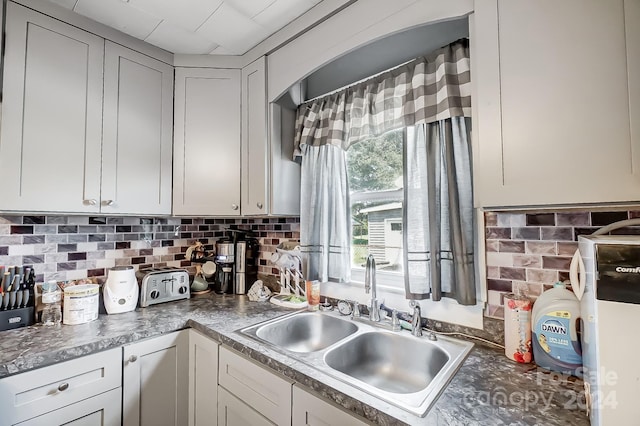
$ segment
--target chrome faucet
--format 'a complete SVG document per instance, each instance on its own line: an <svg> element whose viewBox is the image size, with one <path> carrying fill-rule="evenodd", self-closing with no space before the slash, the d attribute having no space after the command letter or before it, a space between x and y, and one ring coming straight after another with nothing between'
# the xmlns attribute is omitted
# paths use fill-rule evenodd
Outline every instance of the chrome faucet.
<svg viewBox="0 0 640 426"><path fill-rule="evenodd" d="M422 336L421 315L421 308L419 303L412 299L409 306L413 308L412 323L412 335L418 337Z"/></svg>
<svg viewBox="0 0 640 426"><path fill-rule="evenodd" d="M371 302L369 310L369 318L371 321L378 322L380 321L380 305L377 299L376 270L375 261L374 256L370 254L367 258L365 272L365 290L366 294L371 293Z"/></svg>

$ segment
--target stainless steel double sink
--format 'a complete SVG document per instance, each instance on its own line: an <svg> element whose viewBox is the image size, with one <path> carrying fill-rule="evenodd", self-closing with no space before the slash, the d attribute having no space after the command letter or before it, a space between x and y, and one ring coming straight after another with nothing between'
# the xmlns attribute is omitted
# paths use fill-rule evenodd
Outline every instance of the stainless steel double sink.
<svg viewBox="0 0 640 426"><path fill-rule="evenodd" d="M427 337L415 337L406 331L392 332L379 327L374 323L357 322L332 312L310 312L302 311L239 330L241 334L247 336L349 385L364 391L371 395L419 416L424 416L440 393L455 374L472 348L472 343L439 335L434 342Z"/></svg>

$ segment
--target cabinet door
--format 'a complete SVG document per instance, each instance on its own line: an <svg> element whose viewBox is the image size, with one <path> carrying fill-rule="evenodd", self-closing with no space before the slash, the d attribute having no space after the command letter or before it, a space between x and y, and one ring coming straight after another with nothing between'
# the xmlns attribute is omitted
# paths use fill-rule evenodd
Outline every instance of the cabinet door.
<svg viewBox="0 0 640 426"><path fill-rule="evenodd" d="M217 424L217 399L218 353L219 343L205 336L194 330L189 330L189 423L190 426L213 426Z"/></svg>
<svg viewBox="0 0 640 426"><path fill-rule="evenodd" d="M250 360L243 357L222 346L219 355L219 384L239 398L272 422L279 425L291 425L291 402L292 382L271 372Z"/></svg>
<svg viewBox="0 0 640 426"><path fill-rule="evenodd" d="M9 424L15 424L31 418L36 417L63 407L116 388L120 388L122 377L122 348L116 348L93 354L4 378L0 382L0 419Z"/></svg>
<svg viewBox="0 0 640 426"><path fill-rule="evenodd" d="M5 47L0 155L0 183L3 210L78 212L95 212L99 211L102 125L102 78L104 42L101 38L8 1L6 15Z"/></svg>
<svg viewBox="0 0 640 426"><path fill-rule="evenodd" d="M174 174L173 211L174 215L223 216L240 216L240 93L241 71L236 69L176 68L175 95L174 160Z"/></svg>
<svg viewBox="0 0 640 426"><path fill-rule="evenodd" d="M266 83L266 58L262 57L242 69L242 215L263 215L269 212L268 198L269 182L267 122Z"/></svg>
<svg viewBox="0 0 640 426"><path fill-rule="evenodd" d="M298 426L304 425L309 426L351 425L365 425L368 424L340 408L303 390L298 385L293 385L293 393L292 424Z"/></svg>
<svg viewBox="0 0 640 426"><path fill-rule="evenodd" d="M188 329L178 332L146 340L124 347L123 384L123 426L181 426L187 424L188 420Z"/></svg>
<svg viewBox="0 0 640 426"><path fill-rule="evenodd" d="M18 424L20 426L49 426L53 425L86 426L111 426L120 424L121 418L121 387L113 390L62 408Z"/></svg>
<svg viewBox="0 0 640 426"><path fill-rule="evenodd" d="M105 45L104 84L104 105L101 209L102 213L159 214L169 215L171 211L172 173L173 67L167 64L108 41Z"/></svg>
<svg viewBox="0 0 640 426"><path fill-rule="evenodd" d="M275 425L261 415L242 401L220 386L218 396L218 425L223 426L271 426Z"/></svg>
<svg viewBox="0 0 640 426"><path fill-rule="evenodd" d="M630 119L629 79L638 80L628 72L625 27L625 9L638 0L568 0L560 2L549 0L478 0L475 4L475 28L472 35L473 79L477 98L474 125L476 129L475 161L476 203L481 206L560 204L629 201L640 199L640 145L637 136L631 134Z"/></svg>

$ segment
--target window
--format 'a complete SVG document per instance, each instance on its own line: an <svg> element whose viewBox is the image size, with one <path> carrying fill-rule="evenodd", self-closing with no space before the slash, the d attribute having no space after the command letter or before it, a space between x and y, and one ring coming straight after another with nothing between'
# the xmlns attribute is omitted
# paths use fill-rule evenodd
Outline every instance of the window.
<svg viewBox="0 0 640 426"><path fill-rule="evenodd" d="M403 285L403 168L404 129L400 129L352 145L347 152L347 162L351 203L352 244L351 248L352 270L352 278L356 281L361 281L367 256L372 253L376 261L377 273L385 278L383 283L398 286Z"/></svg>

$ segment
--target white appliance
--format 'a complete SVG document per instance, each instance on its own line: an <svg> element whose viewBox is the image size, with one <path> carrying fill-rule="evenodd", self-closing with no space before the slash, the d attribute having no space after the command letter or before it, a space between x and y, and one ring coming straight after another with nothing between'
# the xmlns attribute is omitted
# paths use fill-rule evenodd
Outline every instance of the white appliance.
<svg viewBox="0 0 640 426"><path fill-rule="evenodd" d="M579 236L579 255L584 266L580 279L584 292L581 299L582 335L585 393L591 424L600 426L636 424L640 418L640 405L637 398L640 393L640 364L637 357L640 352L640 342L634 330L640 322L640 236L599 236Z"/></svg>
<svg viewBox="0 0 640 426"><path fill-rule="evenodd" d="M136 307L138 302L139 290L134 268L131 266L117 266L109 269L106 283L104 284L103 295L105 309L108 314L112 314L133 311Z"/></svg>

